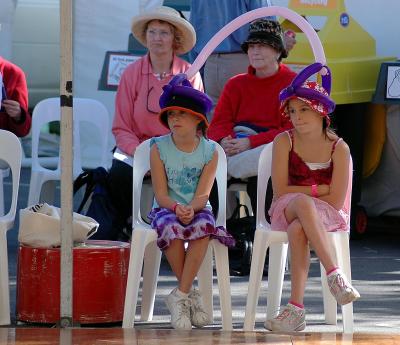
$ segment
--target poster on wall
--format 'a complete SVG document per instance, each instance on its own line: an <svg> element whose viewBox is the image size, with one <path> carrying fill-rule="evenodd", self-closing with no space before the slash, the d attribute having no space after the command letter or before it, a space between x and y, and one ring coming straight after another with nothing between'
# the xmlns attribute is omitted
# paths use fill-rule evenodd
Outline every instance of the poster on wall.
<svg viewBox="0 0 400 345"><path fill-rule="evenodd" d="M391 99L399 99L400 101L400 66L398 65L396 66L388 66L387 75L387 83L386 94L386 98Z"/></svg>
<svg viewBox="0 0 400 345"><path fill-rule="evenodd" d="M110 53L109 56L107 74L107 86L113 86L117 87L119 84L121 76L126 67L131 63L135 61L141 57L125 53Z"/></svg>

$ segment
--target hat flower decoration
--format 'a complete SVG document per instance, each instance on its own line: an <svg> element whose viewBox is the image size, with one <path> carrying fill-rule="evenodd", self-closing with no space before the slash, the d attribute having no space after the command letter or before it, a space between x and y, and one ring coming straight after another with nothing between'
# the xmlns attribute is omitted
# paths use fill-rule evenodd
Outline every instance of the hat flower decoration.
<svg viewBox="0 0 400 345"><path fill-rule="evenodd" d="M162 124L168 128L168 120L167 118L168 110L181 110L190 113L203 121L208 128L208 123L206 115L212 108L212 99L206 94L198 90L194 89L190 82L187 78L186 74L181 73L174 76L168 84L163 87L163 92L160 97L159 104L161 109L159 117Z"/></svg>
<svg viewBox="0 0 400 345"><path fill-rule="evenodd" d="M297 98L309 105L314 110L327 119L328 126L330 122L329 114L333 112L335 108L335 102L330 98L331 86L331 73L328 67L318 62L316 62L303 69L294 79L291 84L280 92L279 99L281 103L280 108L281 114L288 117L287 108L287 104L290 99ZM321 73L322 85L320 85L316 82L307 80L313 75L323 70L321 69L325 69L325 74Z"/></svg>

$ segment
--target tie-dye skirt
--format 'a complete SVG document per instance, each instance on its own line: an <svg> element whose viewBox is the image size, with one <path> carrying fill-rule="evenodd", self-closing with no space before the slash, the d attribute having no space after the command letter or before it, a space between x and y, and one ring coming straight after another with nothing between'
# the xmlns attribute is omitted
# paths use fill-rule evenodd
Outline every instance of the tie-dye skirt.
<svg viewBox="0 0 400 345"><path fill-rule="evenodd" d="M175 239L180 239L186 241L197 240L208 236L212 239L216 239L223 244L229 247L233 247L235 244L235 240L227 231L223 226L216 226L214 215L210 209L206 208L196 213L191 223L187 225L183 225L178 219L174 212L165 208L154 208L148 215L152 228L156 230L158 235L157 245L162 251L169 247L171 241Z"/></svg>

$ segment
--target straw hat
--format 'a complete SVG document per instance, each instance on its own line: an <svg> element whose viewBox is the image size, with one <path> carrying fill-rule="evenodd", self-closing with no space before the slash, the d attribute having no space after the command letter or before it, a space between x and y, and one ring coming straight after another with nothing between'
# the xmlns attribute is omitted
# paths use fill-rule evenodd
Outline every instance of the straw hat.
<svg viewBox="0 0 400 345"><path fill-rule="evenodd" d="M145 29L148 22L154 20L161 20L169 23L175 27L179 32L180 39L176 51L175 49L176 54L181 55L191 50L195 44L196 40L196 34L192 25L185 19L180 16L179 12L172 8L164 6L159 6L138 15L132 18L131 30L134 36L142 45L146 46Z"/></svg>

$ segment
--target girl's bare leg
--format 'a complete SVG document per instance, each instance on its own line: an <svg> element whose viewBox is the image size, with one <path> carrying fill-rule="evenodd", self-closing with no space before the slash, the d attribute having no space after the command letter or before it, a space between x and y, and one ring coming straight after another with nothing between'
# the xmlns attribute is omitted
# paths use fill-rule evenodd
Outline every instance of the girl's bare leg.
<svg viewBox="0 0 400 345"><path fill-rule="evenodd" d="M183 241L179 239L174 239L176 240L171 241L170 245L164 252L173 272L177 278L178 282L182 281L181 280L184 265L185 259L185 254L184 241Z"/></svg>
<svg viewBox="0 0 400 345"><path fill-rule="evenodd" d="M291 269L291 301L295 302L299 304L303 304L305 287L308 275L309 267L309 259L310 255L308 243L308 240L298 219L295 219L289 226L287 231L290 249Z"/></svg>
<svg viewBox="0 0 400 345"><path fill-rule="evenodd" d="M333 260L333 257L328 244L328 237L316 209L314 202L310 196L304 195L299 195L289 203L285 210L285 216L289 223L296 219L299 221L309 242L315 251L326 271L330 270L336 266Z"/></svg>
<svg viewBox="0 0 400 345"><path fill-rule="evenodd" d="M186 254L182 273L181 278L179 281L179 290L183 292L188 293L192 287L193 281L197 274L202 263L209 244L209 236L201 239L190 241L188 247Z"/></svg>

